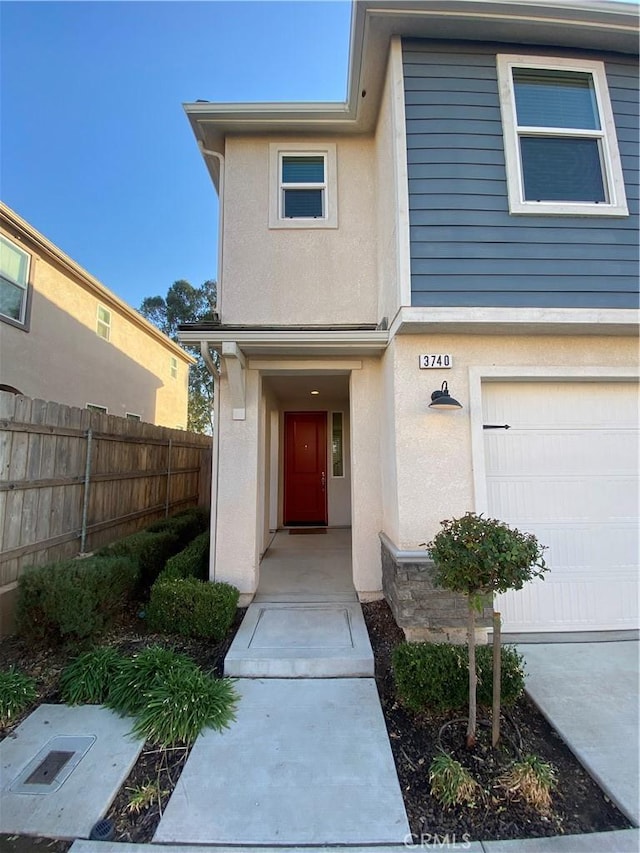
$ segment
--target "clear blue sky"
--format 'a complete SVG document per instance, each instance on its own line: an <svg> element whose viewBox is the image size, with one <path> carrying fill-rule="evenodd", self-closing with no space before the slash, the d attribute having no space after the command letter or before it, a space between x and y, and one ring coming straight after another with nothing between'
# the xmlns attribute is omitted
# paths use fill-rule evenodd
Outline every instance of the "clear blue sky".
<svg viewBox="0 0 640 853"><path fill-rule="evenodd" d="M173 2L107 2L1 2L0 7L0 135L0 198L126 302L137 308L145 296L164 295L172 282L183 277L196 285L217 275L217 198L181 105L187 101L345 100L351 4L337 0L284 2L228 2L177 0Z"/></svg>

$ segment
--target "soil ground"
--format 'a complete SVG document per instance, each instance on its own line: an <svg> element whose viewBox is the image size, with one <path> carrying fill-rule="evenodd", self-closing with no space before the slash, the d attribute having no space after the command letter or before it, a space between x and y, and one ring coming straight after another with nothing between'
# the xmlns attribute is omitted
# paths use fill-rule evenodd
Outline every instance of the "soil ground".
<svg viewBox="0 0 640 853"><path fill-rule="evenodd" d="M557 735L525 697L504 716L503 729L510 739L517 742L523 754L533 753L554 766L558 779L551 810L544 815L517 799L508 797L494 785L497 772L514 757L513 747L493 751L482 725L477 749L470 754L464 746L464 722L454 724L445 730L442 746L473 772L481 787L474 806L443 808L430 793L429 766L438 749L438 736L443 723L461 716L410 712L396 700L391 665L392 649L404 639L385 601L362 605L375 656L376 680L411 829L416 841L422 837L436 844L447 836L449 842L533 837L593 832L627 828L630 824L611 804ZM188 749L181 745L162 751L147 742L106 817L115 823L115 841L150 842L187 757ZM119 623L100 643L130 654L156 642L191 656L205 671L221 675L224 657L245 612L239 610L229 636L219 645L150 633L134 610L124 615ZM80 650L72 648L33 648L17 638L9 638L0 646L0 670L13 665L37 679L38 704L60 702L59 679L62 669ZM0 850L7 853L66 853L71 842L0 835ZM33 707L0 732L0 737L8 735Z"/></svg>

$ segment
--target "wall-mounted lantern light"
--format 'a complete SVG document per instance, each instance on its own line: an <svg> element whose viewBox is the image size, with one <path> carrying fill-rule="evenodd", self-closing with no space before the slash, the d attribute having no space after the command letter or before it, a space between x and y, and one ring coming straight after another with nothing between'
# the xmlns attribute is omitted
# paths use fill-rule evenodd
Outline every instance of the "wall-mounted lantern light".
<svg viewBox="0 0 640 853"><path fill-rule="evenodd" d="M440 390L436 390L432 393L431 398L430 408L443 409L448 410L462 408L462 405L456 400L449 395L448 386L446 381L444 381Z"/></svg>

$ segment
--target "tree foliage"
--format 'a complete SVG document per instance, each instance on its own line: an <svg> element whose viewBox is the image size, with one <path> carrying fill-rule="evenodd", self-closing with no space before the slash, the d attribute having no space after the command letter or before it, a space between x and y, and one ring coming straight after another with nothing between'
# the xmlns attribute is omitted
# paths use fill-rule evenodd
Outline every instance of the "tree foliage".
<svg viewBox="0 0 640 853"><path fill-rule="evenodd" d="M475 645L475 612L482 610L483 596L521 589L528 580L542 576L547 569L543 555L544 547L539 544L535 536L511 528L502 522L467 512L462 518L443 521L441 529L427 546L437 570L435 584L466 595L468 603L469 699L469 715L467 733L467 746L472 749L476 740L476 702L477 680Z"/></svg>
<svg viewBox="0 0 640 853"><path fill-rule="evenodd" d="M168 289L166 297L156 296L144 298L139 312L174 341L178 342L178 327L184 324L208 322L213 322L217 295L217 286L215 281L207 280L199 287L195 287L185 280L178 280ZM197 347L184 346L198 359L189 369L189 394L187 427L190 431L211 434L212 427L213 380Z"/></svg>

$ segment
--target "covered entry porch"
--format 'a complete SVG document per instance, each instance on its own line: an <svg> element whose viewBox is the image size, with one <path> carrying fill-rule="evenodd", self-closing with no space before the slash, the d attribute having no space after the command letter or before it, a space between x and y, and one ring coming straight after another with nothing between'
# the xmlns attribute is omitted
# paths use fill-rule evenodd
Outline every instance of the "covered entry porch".
<svg viewBox="0 0 640 853"><path fill-rule="evenodd" d="M360 601L380 597L382 588L379 532L382 527L382 481L380 460L382 355L387 345L387 333L371 327L249 329L224 327L184 330L180 337L186 344L198 341L215 379L215 420L213 457L210 579L229 582L241 591L240 605L248 605L261 589L262 574L272 563L275 532L294 527L314 526L350 532L351 552L345 567L351 585ZM300 550L313 551L324 534L286 534L287 540L278 533L275 550L290 549L298 541ZM295 430L288 427L297 420L315 431L311 437L317 445L310 471L301 451L309 441L295 437ZM316 483L292 483L293 462ZM317 493L310 508L301 505L301 497L314 488ZM303 584L301 576L290 575L292 585Z"/></svg>

